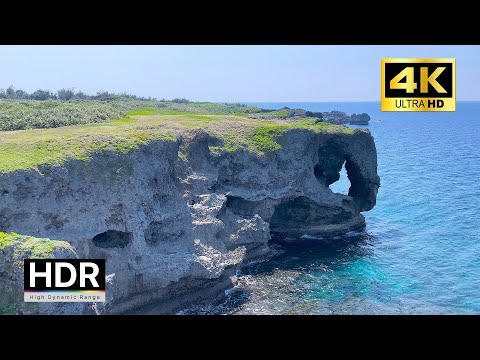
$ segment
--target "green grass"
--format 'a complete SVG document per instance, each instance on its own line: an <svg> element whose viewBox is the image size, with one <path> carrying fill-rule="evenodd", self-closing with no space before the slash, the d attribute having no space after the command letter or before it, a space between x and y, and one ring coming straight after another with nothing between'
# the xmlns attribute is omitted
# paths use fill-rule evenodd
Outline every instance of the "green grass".
<svg viewBox="0 0 480 360"><path fill-rule="evenodd" d="M250 114L257 113L263 110L255 106L248 106L236 104L222 104L203 102L177 103L166 102L161 103L165 110L169 110L181 112L200 113L206 113L216 115L231 115L237 113Z"/></svg>
<svg viewBox="0 0 480 360"><path fill-rule="evenodd" d="M148 107L144 108L138 108L130 110L127 113L128 116L138 116L140 115L145 116L157 114L161 112L161 111L162 110L151 107Z"/></svg>
<svg viewBox="0 0 480 360"><path fill-rule="evenodd" d="M168 109L164 109L144 108L140 108L138 109L134 109L127 112L127 115L131 116L146 115L153 115L157 114L170 115L181 115L198 114L196 113L188 112L176 110Z"/></svg>
<svg viewBox="0 0 480 360"><path fill-rule="evenodd" d="M262 153L269 153L277 151L281 149L281 145L277 141L278 138L286 132L288 128L284 126L274 125L266 125L258 128L252 131L251 136L248 137L248 142L253 151L258 151Z"/></svg>
<svg viewBox="0 0 480 360"><path fill-rule="evenodd" d="M189 119L210 120L216 120L215 115L219 115L214 113L207 113L186 111L182 111L165 108L160 109L150 108L137 108L139 109L134 109L127 112L127 116L140 116L163 115L176 115L185 117Z"/></svg>
<svg viewBox="0 0 480 360"><path fill-rule="evenodd" d="M278 140L289 131L295 129L307 129L316 133L325 132L339 132L347 134L353 134L353 130L342 126L338 126L327 123L314 123L314 120L307 120L309 119L292 122L288 122L264 121L258 122L256 127L248 133L246 137L248 150L259 155L269 154L279 151L282 147Z"/></svg>
<svg viewBox="0 0 480 360"><path fill-rule="evenodd" d="M139 122L114 122L106 124L86 125L59 128L55 129L40 129L0 133L0 173L35 168L41 165L52 166L61 164L71 159L86 161L90 159L93 154L103 151L112 151L125 153L154 140L175 141L175 136L169 131L163 131L159 129L143 129Z"/></svg>
<svg viewBox="0 0 480 360"><path fill-rule="evenodd" d="M288 116L288 112L285 110L275 110L265 113L265 114L270 116L273 117L278 117L283 118Z"/></svg>
<svg viewBox="0 0 480 360"><path fill-rule="evenodd" d="M204 129L213 136L221 140L222 145L210 148L218 154L224 151L233 152L243 148L260 156L280 150L281 146L278 139L290 129L308 129L315 132L340 132L352 135L353 130L345 127L324 123L314 124L313 120L302 120L291 122L275 120L254 120L243 117L212 115L207 116L167 115L138 116L130 121L115 121L108 123L63 127L55 129L43 129L7 132L0 132L0 173L41 167L42 172L48 171L51 166L60 165L71 159L87 161L96 153L104 151L127 153L152 141L175 141L178 136L188 137L191 130Z"/></svg>
<svg viewBox="0 0 480 360"><path fill-rule="evenodd" d="M138 119L132 118L123 118L119 119L116 119L112 120L112 123L127 123L136 121Z"/></svg>
<svg viewBox="0 0 480 360"><path fill-rule="evenodd" d="M46 258L50 257L56 248L62 248L74 251L73 247L65 241L59 241L29 236L25 236L14 233L6 233L0 232L0 251L4 250L8 247L14 247L14 258L18 259L27 258Z"/></svg>
<svg viewBox="0 0 480 360"><path fill-rule="evenodd" d="M168 115L178 115L182 113L202 113L216 115L251 114L263 112L264 110L255 106L249 106L238 104L226 104L202 102L177 103L169 101L154 101L136 100L119 97L109 101L109 104L120 110L130 112L131 115L151 115L155 114L157 110L162 110L161 113ZM144 113L145 110L150 111L150 113Z"/></svg>
<svg viewBox="0 0 480 360"><path fill-rule="evenodd" d="M239 145L237 141L237 134L232 131L226 131L224 137L223 136L224 145L224 149L229 152L234 152L239 149Z"/></svg>
<svg viewBox="0 0 480 360"><path fill-rule="evenodd" d="M290 122L275 120L263 120L239 119L237 120L233 117L229 117L230 125L226 119L220 123L215 123L208 127L210 134L222 140L224 146L209 146L213 154L219 154L223 151L232 152L243 149L261 156L273 153L278 151L283 147L279 141L281 137L289 131L296 129L306 129L315 133L326 132L350 134L354 133L353 129L348 128L327 123L315 123L313 119L308 119Z"/></svg>
<svg viewBox="0 0 480 360"><path fill-rule="evenodd" d="M52 166L61 165L69 160L88 161L94 154L104 151L127 153L152 141L175 141L180 136L189 138L197 129L204 129L212 136L219 139L219 145L209 147L213 153L232 152L243 149L262 156L280 150L281 146L279 139L290 129L308 129L315 132L340 132L352 135L353 129L321 122L315 124L312 118L282 120L278 118L253 118L247 113L234 112L240 109L258 112L259 108L233 105L202 103L190 103L184 104L168 103L168 105L157 107L139 106L128 111L127 115L114 120L92 124L59 127L50 129L38 129L14 131L0 131L0 173L39 168L42 173L47 173ZM208 110L223 111L231 105L231 114L216 114L205 112ZM186 111L196 107L203 109L202 113ZM280 109L276 115L282 115Z"/></svg>

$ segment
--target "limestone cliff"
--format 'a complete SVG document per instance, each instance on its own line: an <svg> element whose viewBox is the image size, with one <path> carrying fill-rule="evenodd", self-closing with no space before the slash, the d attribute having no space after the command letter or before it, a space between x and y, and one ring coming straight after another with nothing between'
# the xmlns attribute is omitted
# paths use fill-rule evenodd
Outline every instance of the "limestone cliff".
<svg viewBox="0 0 480 360"><path fill-rule="evenodd" d="M361 212L371 210L375 204L379 182L375 144L369 131L355 130L350 133L318 133L305 129L290 129L277 139L282 149L262 156L243 150L213 152L219 140L200 129L191 137L178 137L176 141L153 141L127 153L102 151L87 161L72 160L60 166L0 173L0 231L67 241L81 258L106 258L108 279L107 302L92 309L72 307L69 313L122 313L152 302L164 304L164 312L171 312L186 301L211 299L230 286L235 269L247 260L268 254L271 235L277 233L292 237L299 235L335 234L364 227L364 218ZM8 263L12 260L7 247L0 251L0 283L6 288L23 287L23 279L8 277ZM339 178L339 173L344 162L351 184L348 196L334 193L328 187ZM33 313L52 312L36 308Z"/></svg>

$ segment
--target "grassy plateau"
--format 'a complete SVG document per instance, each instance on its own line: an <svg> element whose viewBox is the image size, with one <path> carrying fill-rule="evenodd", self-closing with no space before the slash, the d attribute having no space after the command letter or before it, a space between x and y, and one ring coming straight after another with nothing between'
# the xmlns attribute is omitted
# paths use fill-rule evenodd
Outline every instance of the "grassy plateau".
<svg viewBox="0 0 480 360"><path fill-rule="evenodd" d="M95 153L101 151L127 152L151 141L175 141L180 137L189 137L201 128L220 140L221 145L209 148L214 154L246 150L261 156L278 150L282 147L276 140L290 129L308 129L315 132L338 132L350 134L354 131L346 127L318 121L318 119L305 117L289 117L286 110L271 111L249 106L206 103L185 103L138 101L123 101L117 100L106 103L95 101L77 101L73 102L20 100L0 100L0 137L0 173L31 169L44 165L50 166L59 165L70 159L86 161Z"/></svg>

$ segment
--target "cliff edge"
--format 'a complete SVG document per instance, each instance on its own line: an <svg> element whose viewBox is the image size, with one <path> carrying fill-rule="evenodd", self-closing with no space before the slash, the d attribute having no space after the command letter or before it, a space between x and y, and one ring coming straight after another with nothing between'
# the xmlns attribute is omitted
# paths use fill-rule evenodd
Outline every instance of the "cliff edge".
<svg viewBox="0 0 480 360"><path fill-rule="evenodd" d="M177 116L145 116L110 124L3 133L0 144L6 148L0 160L0 232L12 232L42 238L66 241L59 254L84 258L105 258L107 269L107 303L90 306L63 307L63 312L76 314L95 313L101 314L124 313L154 302L167 314L190 302L214 299L233 283L236 268L249 260L269 254L269 240L275 234L293 238L303 235L333 235L364 227L363 212L374 208L380 182L377 173L377 156L373 138L367 130L354 130L339 126L307 120L297 123L276 121L264 122L238 117ZM11 276L13 266L21 267L20 259L32 254L15 252L21 238L4 235L4 242L0 249L0 308L9 313L54 313L51 307L34 307L27 309L22 306L19 289L23 289L23 276ZM351 185L348 195L334 193L328 186L339 179L339 173L344 163ZM23 139L36 137L53 148L48 154L37 156L38 145L24 144ZM21 161L8 155L7 150L23 154Z"/></svg>

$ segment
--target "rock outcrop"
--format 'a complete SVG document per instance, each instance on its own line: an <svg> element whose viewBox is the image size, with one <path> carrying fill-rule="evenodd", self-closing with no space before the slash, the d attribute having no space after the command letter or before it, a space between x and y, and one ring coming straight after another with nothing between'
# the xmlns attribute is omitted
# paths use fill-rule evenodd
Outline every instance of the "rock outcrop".
<svg viewBox="0 0 480 360"><path fill-rule="evenodd" d="M316 122L325 122L337 125L369 125L370 117L367 113L358 114L354 113L349 115L345 112L335 110L328 112L314 112L301 109L291 109L287 107L284 107L278 110L264 110L259 113L250 114L249 117L255 119L278 119L294 121L297 120L302 120L308 118L314 118Z"/></svg>
<svg viewBox="0 0 480 360"><path fill-rule="evenodd" d="M321 117L322 121L328 122L329 123L343 125L341 124L360 125L368 125L370 120L370 116L366 113L358 114L354 113L350 115L344 112L338 111L333 111L329 112L323 112Z"/></svg>
<svg viewBox="0 0 480 360"><path fill-rule="evenodd" d="M353 113L350 117L350 119L349 124L354 125L368 125L370 120L371 119L369 115L365 113L359 114L357 114Z"/></svg>
<svg viewBox="0 0 480 360"><path fill-rule="evenodd" d="M95 308L96 313L124 313L153 302L164 305L164 312L172 312L187 301L205 300L220 296L231 283L236 268L247 260L264 256L270 252L268 244L272 234L289 236L337 234L364 227L364 218L361 212L374 208L379 182L375 144L369 131L355 130L350 133L317 133L303 129L292 129L277 139L282 149L262 157L246 151L214 153L209 150L219 142L202 129L192 137L174 142L156 141L127 153L104 152L96 155L89 162L74 160L58 166L0 174L0 231L17 233L66 241L74 247L78 258L106 258L108 280L107 302ZM7 247L0 251L0 283L4 286L23 286L23 279L9 277L7 270L13 260ZM331 192L329 185L336 181L344 162L351 184L348 196ZM82 307L70 307L70 313L89 313ZM33 313L49 313L51 309L36 308Z"/></svg>

